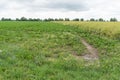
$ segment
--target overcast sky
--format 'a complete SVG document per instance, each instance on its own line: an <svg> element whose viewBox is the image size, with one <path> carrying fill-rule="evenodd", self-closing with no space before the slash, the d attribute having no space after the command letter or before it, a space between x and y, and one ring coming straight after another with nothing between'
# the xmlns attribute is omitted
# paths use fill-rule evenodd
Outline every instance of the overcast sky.
<svg viewBox="0 0 120 80"><path fill-rule="evenodd" d="M87 19L92 18L101 18L108 19L112 17L115 17L120 20L120 0L0 0L0 17L16 18L17 17L19 18L23 16L28 17L34 18L32 17L39 18L72 18L83 18Z"/></svg>

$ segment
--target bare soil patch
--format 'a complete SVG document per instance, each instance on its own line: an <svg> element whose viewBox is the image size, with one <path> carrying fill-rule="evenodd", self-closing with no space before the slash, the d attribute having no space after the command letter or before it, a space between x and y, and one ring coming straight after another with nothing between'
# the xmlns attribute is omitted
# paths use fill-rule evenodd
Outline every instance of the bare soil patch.
<svg viewBox="0 0 120 80"><path fill-rule="evenodd" d="M85 60L98 60L99 58L97 49L95 48L84 40L83 38L82 40L81 40L84 45L86 46L87 50L89 53L90 54L86 54L82 56Z"/></svg>

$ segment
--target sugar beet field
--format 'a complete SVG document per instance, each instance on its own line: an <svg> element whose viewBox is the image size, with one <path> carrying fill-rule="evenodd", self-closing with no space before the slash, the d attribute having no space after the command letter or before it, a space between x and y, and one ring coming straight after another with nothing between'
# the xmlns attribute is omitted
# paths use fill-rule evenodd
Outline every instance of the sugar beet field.
<svg viewBox="0 0 120 80"><path fill-rule="evenodd" d="M23 22L11 21L10 23L9 21L3 22L1 20L0 25L0 80L120 80L120 22L67 22Z"/></svg>

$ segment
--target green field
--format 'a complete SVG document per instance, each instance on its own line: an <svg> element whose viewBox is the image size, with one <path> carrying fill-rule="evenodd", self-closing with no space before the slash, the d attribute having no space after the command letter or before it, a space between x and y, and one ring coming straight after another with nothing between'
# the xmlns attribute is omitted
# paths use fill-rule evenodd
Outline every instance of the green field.
<svg viewBox="0 0 120 80"><path fill-rule="evenodd" d="M120 29L119 22L114 23L106 22L103 23L99 22L67 22L23 22L19 22L15 21L9 22L2 22L1 20L0 25L0 80L119 80L120 78L120 38L119 33L120 35ZM95 60L84 60L83 55L89 54L89 52L86 47L83 43L82 41L83 39L87 42L92 46L98 50L98 53L99 59Z"/></svg>

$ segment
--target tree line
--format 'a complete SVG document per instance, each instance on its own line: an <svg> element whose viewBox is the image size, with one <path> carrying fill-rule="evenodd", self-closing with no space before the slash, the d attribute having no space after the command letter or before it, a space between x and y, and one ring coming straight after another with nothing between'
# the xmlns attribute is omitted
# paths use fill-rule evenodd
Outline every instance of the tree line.
<svg viewBox="0 0 120 80"><path fill-rule="evenodd" d="M116 22L119 21L115 18L110 18L110 20L105 20L102 18L96 19L92 18L88 20L86 20L83 18L76 18L71 20L68 18L54 18L56 19L50 18L43 19L37 18L27 18L25 17L17 18L14 20L10 18L3 18L5 17L1 18L1 21L94 21L98 22L96 21L103 22L110 22L108 21L112 22Z"/></svg>

